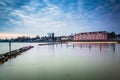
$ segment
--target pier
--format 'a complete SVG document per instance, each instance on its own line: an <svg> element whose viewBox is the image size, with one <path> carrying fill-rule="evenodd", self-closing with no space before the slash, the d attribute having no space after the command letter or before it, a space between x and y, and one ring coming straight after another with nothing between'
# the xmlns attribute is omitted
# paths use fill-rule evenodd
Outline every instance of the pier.
<svg viewBox="0 0 120 80"><path fill-rule="evenodd" d="M51 44L47 44L49 43L45 44L37 44L40 46L49 45L53 45Z"/></svg>
<svg viewBox="0 0 120 80"><path fill-rule="evenodd" d="M56 45L61 43L59 42L47 42L49 43L39 44L38 45L38 46L42 46L49 45Z"/></svg>
<svg viewBox="0 0 120 80"><path fill-rule="evenodd" d="M25 46L27 47L22 47L22 48L11 51L4 54L0 54L0 64L5 63L3 62L9 61L7 60L17 56L18 55L19 55L24 52L34 47L32 46Z"/></svg>

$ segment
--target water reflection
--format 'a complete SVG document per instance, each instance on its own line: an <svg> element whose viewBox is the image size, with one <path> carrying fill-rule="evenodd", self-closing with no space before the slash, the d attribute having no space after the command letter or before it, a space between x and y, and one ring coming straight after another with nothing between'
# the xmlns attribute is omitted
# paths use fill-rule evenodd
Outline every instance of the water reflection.
<svg viewBox="0 0 120 80"><path fill-rule="evenodd" d="M82 49L80 50L87 48L88 48L90 52L92 50L93 51L97 49L97 51L100 51L100 53L108 53L108 51L111 53L115 53L116 49L116 44L102 44L104 43L100 44L102 43L99 44L89 43L90 44L86 43L71 43L73 44L68 43L70 44L66 43L66 48L71 48L69 47L76 48L80 47Z"/></svg>
<svg viewBox="0 0 120 80"><path fill-rule="evenodd" d="M89 49L90 51L92 47L91 46L93 45L89 44Z"/></svg>
<svg viewBox="0 0 120 80"><path fill-rule="evenodd" d="M61 45L61 49L62 47L62 43L60 43Z"/></svg>
<svg viewBox="0 0 120 80"><path fill-rule="evenodd" d="M102 49L102 47L100 43L100 52Z"/></svg>
<svg viewBox="0 0 120 80"><path fill-rule="evenodd" d="M115 44L111 44L113 48L113 52L115 53Z"/></svg>
<svg viewBox="0 0 120 80"><path fill-rule="evenodd" d="M53 53L54 53L54 49L56 46L56 44L54 45L55 44L48 46L50 48L50 52Z"/></svg>
<svg viewBox="0 0 120 80"><path fill-rule="evenodd" d="M120 66L118 66L117 62L120 63L120 44L75 44L71 43L65 44L66 43L52 45L38 46L38 44L39 43L31 44L32 45L34 45L34 48L26 52L19 56L14 59L9 60L9 61L2 65L0 65L0 80L11 80L19 80L14 78L21 78L26 77L30 78L25 80L35 80L35 78L38 78L38 80L80 80L86 80L80 78L82 77L88 78L87 80L94 80L89 77L100 77L101 75L110 74L108 73L114 73L118 72L119 69L120 71ZM21 45L18 43L13 45L15 46L11 47L15 49L15 47ZM115 56L115 59L111 58L111 56ZM115 72L112 72L112 68L113 70ZM20 44L23 46L24 44ZM22 79L20 80L24 80L26 79ZM26 44L26 45L30 45L28 44ZM7 74L7 78L6 76Z"/></svg>

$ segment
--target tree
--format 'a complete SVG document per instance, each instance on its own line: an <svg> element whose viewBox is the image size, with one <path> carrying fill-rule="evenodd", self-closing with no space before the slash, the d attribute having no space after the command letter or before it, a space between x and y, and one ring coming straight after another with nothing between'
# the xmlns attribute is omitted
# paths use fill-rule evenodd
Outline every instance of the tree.
<svg viewBox="0 0 120 80"><path fill-rule="evenodd" d="M40 36L38 35L34 38L39 39L40 39Z"/></svg>
<svg viewBox="0 0 120 80"><path fill-rule="evenodd" d="M116 33L115 32L111 32L109 35L109 39L113 39L116 38Z"/></svg>

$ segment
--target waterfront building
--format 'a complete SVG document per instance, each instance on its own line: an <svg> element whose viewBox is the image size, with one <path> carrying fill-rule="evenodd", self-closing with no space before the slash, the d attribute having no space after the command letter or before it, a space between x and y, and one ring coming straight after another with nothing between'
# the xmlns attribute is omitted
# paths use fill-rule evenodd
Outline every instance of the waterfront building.
<svg viewBox="0 0 120 80"><path fill-rule="evenodd" d="M108 37L109 33L105 31L99 31L97 32L87 32L75 34L73 40L76 40L74 41L79 40L108 40Z"/></svg>
<svg viewBox="0 0 120 80"><path fill-rule="evenodd" d="M69 37L67 36L61 36L61 40L64 41L65 41L69 40Z"/></svg>
<svg viewBox="0 0 120 80"><path fill-rule="evenodd" d="M61 36L61 41L72 41L74 36L72 35L68 35L70 36Z"/></svg>
<svg viewBox="0 0 120 80"><path fill-rule="evenodd" d="M116 37L117 40L120 40L120 34L117 34Z"/></svg>

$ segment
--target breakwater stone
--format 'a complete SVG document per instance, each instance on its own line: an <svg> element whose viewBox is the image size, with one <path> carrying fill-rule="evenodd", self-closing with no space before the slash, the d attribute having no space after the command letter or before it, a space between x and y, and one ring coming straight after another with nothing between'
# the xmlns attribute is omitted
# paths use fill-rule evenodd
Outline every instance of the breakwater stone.
<svg viewBox="0 0 120 80"><path fill-rule="evenodd" d="M2 64L7 61L9 61L7 60L17 56L18 55L19 55L24 52L34 47L32 46L25 46L27 47L23 47L19 49L13 50L13 51L2 54L0 54L0 64Z"/></svg>

